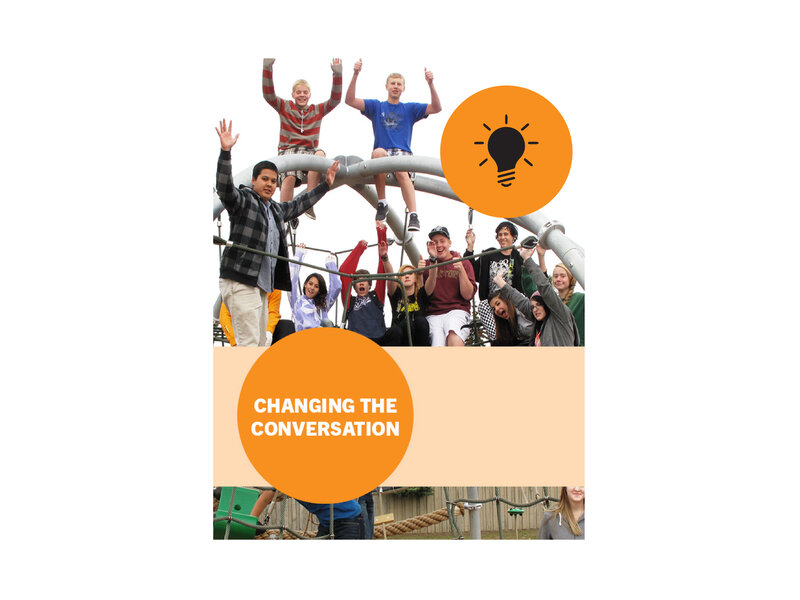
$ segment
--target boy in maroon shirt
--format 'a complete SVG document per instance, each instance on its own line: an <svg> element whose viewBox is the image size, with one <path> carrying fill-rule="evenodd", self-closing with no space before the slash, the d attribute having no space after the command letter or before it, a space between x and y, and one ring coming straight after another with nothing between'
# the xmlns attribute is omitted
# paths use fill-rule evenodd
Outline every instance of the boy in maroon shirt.
<svg viewBox="0 0 800 600"><path fill-rule="evenodd" d="M477 289L472 264L467 260L429 270L424 273L426 291L430 297L427 315L431 338L431 346L463 346L468 334L466 327L470 321L470 302ZM451 241L449 232L445 226L437 226L429 234L430 240L427 245L430 258L425 265L447 262L460 257L459 253L450 251Z"/></svg>

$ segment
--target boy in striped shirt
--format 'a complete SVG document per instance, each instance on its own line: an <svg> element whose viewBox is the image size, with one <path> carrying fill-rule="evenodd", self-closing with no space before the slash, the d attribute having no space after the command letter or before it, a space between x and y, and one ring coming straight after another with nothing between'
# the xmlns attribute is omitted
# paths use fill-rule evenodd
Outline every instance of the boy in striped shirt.
<svg viewBox="0 0 800 600"><path fill-rule="evenodd" d="M272 69L275 58L263 58L262 85L264 99L278 112L280 119L279 155L290 154L306 154L320 156L325 156L325 152L318 147L322 118L340 103L342 94L342 64L340 59L334 58L331 63L333 78L330 98L324 103L309 105L310 87L306 80L299 78L292 86L292 100L284 100L275 94ZM292 200L295 187L299 187L306 172L297 170L285 172L281 175L280 188L280 202L286 202ZM311 190L321 182L321 173L312 171L307 173L307 189ZM312 207L305 213L312 219L316 218Z"/></svg>

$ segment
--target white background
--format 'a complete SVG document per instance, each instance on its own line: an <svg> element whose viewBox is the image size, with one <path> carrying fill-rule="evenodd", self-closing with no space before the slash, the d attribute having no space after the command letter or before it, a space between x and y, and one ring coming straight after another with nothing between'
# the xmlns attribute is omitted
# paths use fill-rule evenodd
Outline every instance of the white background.
<svg viewBox="0 0 800 600"><path fill-rule="evenodd" d="M44 2L7 9L2 28L5 204L6 326L2 473L6 585L14 596L216 596L237 592L315 594L402 596L559 593L623 597L739 597L793 593L796 479L796 350L794 218L798 192L797 41L789 3L572 3L568 5L406 3L385 8L364 4L256 4ZM448 110L456 99L445 91L456 78L464 88L523 83L553 101L570 125L575 153L563 207L547 206L547 214L570 224L588 259L587 438L588 540L583 544L412 542L364 545L214 543L210 540L211 400L208 320L209 218L217 139L211 128L224 110L244 132L274 147L275 117L261 99L257 74L262 56L289 56L276 64L276 74L287 79L341 55L347 72L357 57L369 58L359 94L376 89L365 77L383 75L399 55L409 82L407 99L425 99L422 66L432 69ZM362 120L357 138L369 144L365 119L343 105L324 123L323 141L346 111ZM328 75L309 74L317 100L328 87ZM256 103L259 122L234 118Z"/></svg>

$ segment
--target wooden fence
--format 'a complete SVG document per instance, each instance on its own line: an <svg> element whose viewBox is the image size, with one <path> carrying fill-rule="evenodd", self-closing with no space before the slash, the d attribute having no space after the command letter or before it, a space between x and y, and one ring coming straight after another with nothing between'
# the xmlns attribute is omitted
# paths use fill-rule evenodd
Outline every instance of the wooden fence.
<svg viewBox="0 0 800 600"><path fill-rule="evenodd" d="M395 522L427 514L446 507L444 488L434 486L432 495L420 496L409 496L390 491L381 493L375 492L373 496L376 516L389 513L393 513ZM309 519L309 513L293 499L275 504L270 521L274 525L282 524L296 531L313 535L317 528L316 518ZM544 514L544 504L524 508L521 517L508 514L509 505L500 502L502 523L505 537L513 539L515 520L518 529L537 529ZM545 496L545 488L551 498L558 498L560 491L559 487L498 487L497 492L500 497L515 503L524 504ZM498 531L497 502L486 502L480 509L482 531ZM411 534L442 533L450 533L450 523L446 520L415 531ZM447 487L450 501L467 498L467 487ZM465 513L457 518L457 523L465 538L469 538L469 517ZM495 498L495 487L478 487L478 499Z"/></svg>

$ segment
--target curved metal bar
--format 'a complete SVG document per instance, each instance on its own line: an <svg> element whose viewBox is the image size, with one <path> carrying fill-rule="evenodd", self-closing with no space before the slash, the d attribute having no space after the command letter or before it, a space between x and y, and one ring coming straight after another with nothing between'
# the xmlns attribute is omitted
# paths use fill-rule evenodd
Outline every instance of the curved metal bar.
<svg viewBox="0 0 800 600"><path fill-rule="evenodd" d="M334 158L298 154L278 156L271 158L281 172L289 170L302 170L325 171L336 160L341 161L334 187L346 184L360 193L373 207L377 207L377 199L373 188L367 185L374 174L406 170L444 177L439 159L429 157L409 156L383 157L364 161L355 156L338 156ZM563 226L539 211L530 214L507 219L538 236L543 247L550 249L568 266L580 284L585 290L585 254L583 248L566 235ZM414 186L417 190L460 201L445 180L417 175ZM397 239L402 239L401 219L390 209L387 221ZM252 168L237 174L234 178L234 185L251 183ZM405 244L411 259L419 260L419 252L409 239ZM213 215L215 220L223 210L221 203L216 198ZM387 185L397 185L393 178L387 177Z"/></svg>
<svg viewBox="0 0 800 600"><path fill-rule="evenodd" d="M582 287L585 289L585 261L584 250L567 236L562 225L556 221L550 219L539 210L531 214L508 219L512 222L536 234L539 238L539 242L542 247L553 250L556 254L569 268Z"/></svg>
<svg viewBox="0 0 800 600"><path fill-rule="evenodd" d="M410 259L416 264L422 256L413 241L413 236L409 235L403 241L403 221L390 206L387 216L387 223L394 235L397 243L403 246ZM350 187L364 197L373 207L377 209L377 194L373 185L357 184L350 184Z"/></svg>

